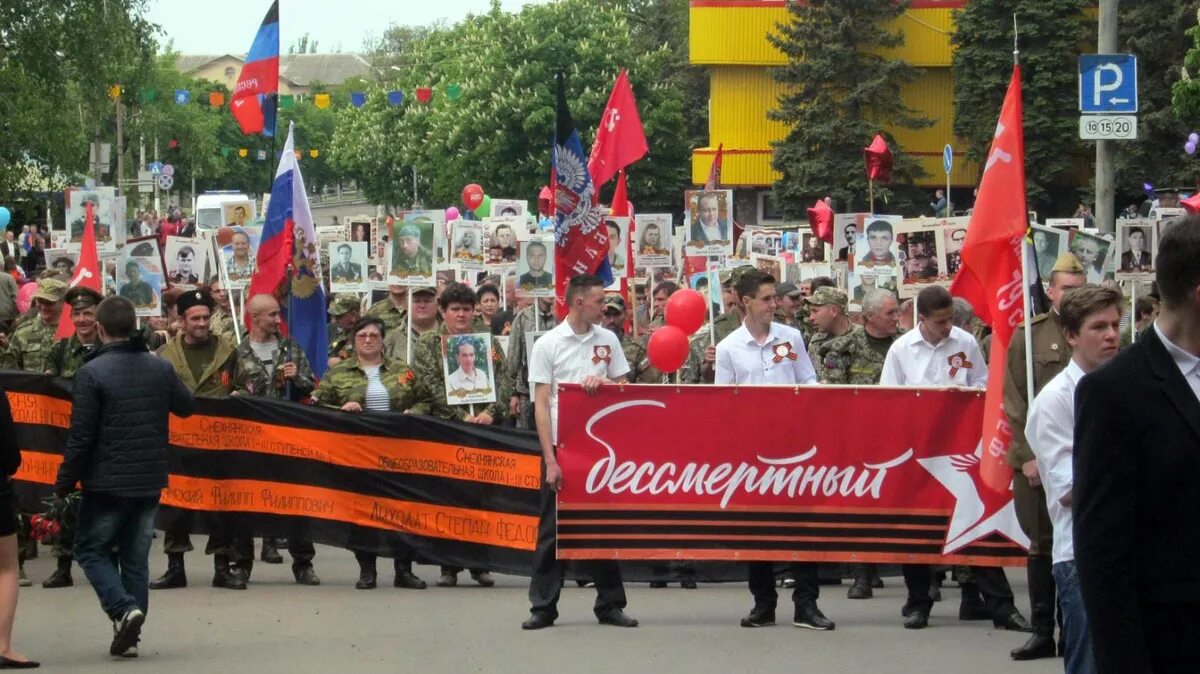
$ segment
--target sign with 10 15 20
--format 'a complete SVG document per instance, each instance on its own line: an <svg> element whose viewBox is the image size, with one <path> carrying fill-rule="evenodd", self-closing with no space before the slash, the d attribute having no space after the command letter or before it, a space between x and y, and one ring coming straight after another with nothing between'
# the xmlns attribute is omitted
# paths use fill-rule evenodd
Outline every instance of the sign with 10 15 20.
<svg viewBox="0 0 1200 674"><path fill-rule="evenodd" d="M1080 115L1079 138L1084 139L1106 140L1113 139L1123 140L1137 138L1138 124L1136 115Z"/></svg>

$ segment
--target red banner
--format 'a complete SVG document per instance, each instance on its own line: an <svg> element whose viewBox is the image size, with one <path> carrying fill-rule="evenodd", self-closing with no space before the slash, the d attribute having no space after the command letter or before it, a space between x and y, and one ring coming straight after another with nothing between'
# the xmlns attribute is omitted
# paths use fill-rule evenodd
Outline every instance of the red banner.
<svg viewBox="0 0 1200 674"><path fill-rule="evenodd" d="M980 434L985 399L978 392L959 390L815 387L610 386L589 397L576 386L562 386L559 397L559 461L565 476L558 500L558 558L573 559L838 561L1023 566L1029 541L1017 525L1011 492L999 494L983 485Z"/></svg>

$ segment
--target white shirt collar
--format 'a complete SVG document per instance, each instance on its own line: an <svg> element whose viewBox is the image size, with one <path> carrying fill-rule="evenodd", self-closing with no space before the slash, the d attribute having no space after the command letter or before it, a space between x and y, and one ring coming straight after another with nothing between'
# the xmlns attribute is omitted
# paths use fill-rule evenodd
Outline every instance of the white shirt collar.
<svg viewBox="0 0 1200 674"><path fill-rule="evenodd" d="M1186 351L1169 340L1162 331L1158 325L1156 320L1154 324L1154 329L1158 337L1162 342L1185 378L1190 376L1200 368L1200 358Z"/></svg>
<svg viewBox="0 0 1200 674"><path fill-rule="evenodd" d="M784 338L781 334L780 328L782 324L772 321L770 327L766 341L760 345L755 339L746 326L744 318L741 326L736 332L739 334L738 341L747 345L756 346L768 346Z"/></svg>
<svg viewBox="0 0 1200 674"><path fill-rule="evenodd" d="M923 347L935 350L951 342L955 336L956 327L952 327L950 334L946 337L936 344L929 343L922 331L919 324L912 330L917 334L917 338L909 345L915 347Z"/></svg>

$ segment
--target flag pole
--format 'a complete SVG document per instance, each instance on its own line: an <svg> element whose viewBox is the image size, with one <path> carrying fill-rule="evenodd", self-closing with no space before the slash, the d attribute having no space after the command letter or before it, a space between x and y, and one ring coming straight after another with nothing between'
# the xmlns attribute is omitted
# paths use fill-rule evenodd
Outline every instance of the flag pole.
<svg viewBox="0 0 1200 674"><path fill-rule="evenodd" d="M1022 238L1021 245L1021 268L1022 278L1023 318L1024 328L1023 332L1026 378L1026 398L1027 404L1032 404L1035 394L1032 334L1031 330L1032 310L1031 294L1028 270L1028 247ZM1019 68L1019 37L1016 13L1014 11L1013 18L1014 31L1013 44L1013 60L1014 66ZM1026 230L1028 233L1030 225L1027 220Z"/></svg>

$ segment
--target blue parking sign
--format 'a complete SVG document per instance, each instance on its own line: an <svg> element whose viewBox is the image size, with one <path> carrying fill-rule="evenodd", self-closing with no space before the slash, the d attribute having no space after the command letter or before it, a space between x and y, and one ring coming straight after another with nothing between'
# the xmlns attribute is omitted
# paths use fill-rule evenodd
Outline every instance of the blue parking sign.
<svg viewBox="0 0 1200 674"><path fill-rule="evenodd" d="M1138 110L1137 62L1133 54L1090 54L1080 56L1079 65L1079 108L1081 113L1110 113L1133 114Z"/></svg>

